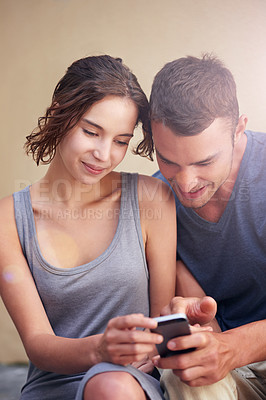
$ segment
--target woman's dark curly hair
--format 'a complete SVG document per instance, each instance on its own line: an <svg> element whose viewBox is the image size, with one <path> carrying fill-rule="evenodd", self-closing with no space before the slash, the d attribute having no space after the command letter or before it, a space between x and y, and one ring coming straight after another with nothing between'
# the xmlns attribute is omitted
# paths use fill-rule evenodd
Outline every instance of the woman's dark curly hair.
<svg viewBox="0 0 266 400"><path fill-rule="evenodd" d="M112 95L129 98L135 103L138 109L138 115L137 124L141 121L144 138L134 151L135 153L152 159L152 153L144 149L150 148L149 144L152 140L149 117L149 106L147 98L140 86L135 75L123 64L121 59L116 58L106 55L87 57L76 61L68 68L66 73L57 85L53 94L51 106L47 110L45 116L38 118L38 127L26 138L25 149L28 156L30 153L38 166L40 162L43 164L49 164L55 156L57 146L65 136L78 122L87 110L96 102L101 100L108 95Z"/></svg>

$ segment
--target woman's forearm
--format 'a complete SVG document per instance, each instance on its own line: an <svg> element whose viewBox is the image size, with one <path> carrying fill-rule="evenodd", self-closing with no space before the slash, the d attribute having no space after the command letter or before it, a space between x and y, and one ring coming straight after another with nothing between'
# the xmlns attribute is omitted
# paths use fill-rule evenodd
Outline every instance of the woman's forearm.
<svg viewBox="0 0 266 400"><path fill-rule="evenodd" d="M75 339L60 337L49 334L40 334L30 338L30 343L24 343L28 356L32 363L41 370L63 374L74 374L84 372L96 363L101 361L97 352L97 346L102 335L96 335L84 338Z"/></svg>

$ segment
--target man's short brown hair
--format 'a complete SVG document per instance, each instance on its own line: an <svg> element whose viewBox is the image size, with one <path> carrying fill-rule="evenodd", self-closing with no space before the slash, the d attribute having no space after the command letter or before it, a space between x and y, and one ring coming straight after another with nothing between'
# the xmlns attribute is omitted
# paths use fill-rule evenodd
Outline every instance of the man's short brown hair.
<svg viewBox="0 0 266 400"><path fill-rule="evenodd" d="M236 93L236 85L233 77L230 71L226 68L222 62L212 55L206 54L202 58L198 58L190 56L178 59L168 63L158 72L154 79L150 99L150 116L151 120L161 122L172 130L178 135L192 136L199 133L206 129L217 118L224 118L228 120L233 135L239 119L239 108Z"/></svg>

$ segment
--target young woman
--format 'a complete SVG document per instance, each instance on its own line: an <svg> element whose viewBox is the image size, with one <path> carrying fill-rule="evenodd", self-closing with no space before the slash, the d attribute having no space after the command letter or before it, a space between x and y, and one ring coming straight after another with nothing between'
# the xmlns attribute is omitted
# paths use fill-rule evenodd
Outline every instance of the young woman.
<svg viewBox="0 0 266 400"><path fill-rule="evenodd" d="M163 398L158 381L145 371L149 370L148 356L163 338L149 331L157 325L150 317L157 316L174 295L175 278L175 251L176 235L174 201L166 186L154 178L113 171L123 159L137 124L142 123L145 140L150 140L147 100L135 77L121 61L108 56L86 57L73 63L56 87L51 104L44 117L39 119L38 128L27 137L26 150L36 162L50 164L47 173L40 181L2 200L0 206L0 284L1 296L18 330L30 361L28 379L22 390L21 400L126 399L142 400Z"/></svg>

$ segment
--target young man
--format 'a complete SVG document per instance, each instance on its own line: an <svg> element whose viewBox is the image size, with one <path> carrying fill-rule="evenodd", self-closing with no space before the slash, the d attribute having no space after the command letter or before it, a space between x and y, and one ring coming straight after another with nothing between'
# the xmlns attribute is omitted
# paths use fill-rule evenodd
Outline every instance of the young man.
<svg viewBox="0 0 266 400"><path fill-rule="evenodd" d="M212 296L217 302L217 325L214 332L204 332L173 340L172 349L196 347L196 351L159 360L158 366L173 371L165 371L162 379L172 400L179 380L187 383L191 393L200 393L200 387L206 385L206 398L215 385L231 371L238 390L231 398L246 399L266 399L266 203L266 134L246 130L247 116L239 114L235 83L231 72L215 57L204 55L202 59L191 57L182 58L166 64L154 79L151 95L151 119L153 140L160 170L155 176L165 180L171 185L176 196L178 229L177 296ZM172 304L171 312L180 311L177 298ZM225 400L222 394L211 394L208 398ZM233 384L227 392L236 390Z"/></svg>

